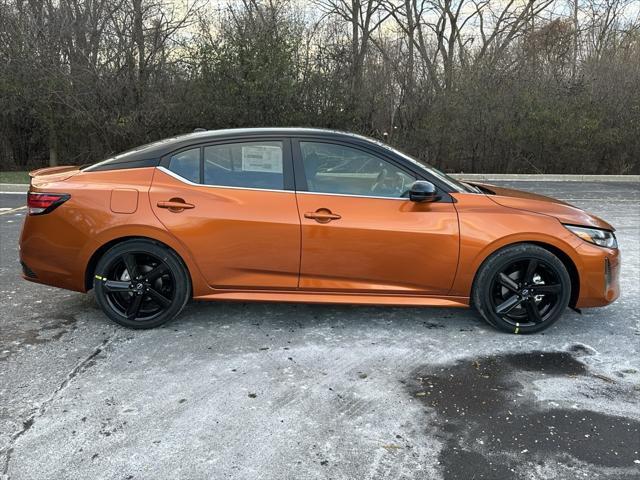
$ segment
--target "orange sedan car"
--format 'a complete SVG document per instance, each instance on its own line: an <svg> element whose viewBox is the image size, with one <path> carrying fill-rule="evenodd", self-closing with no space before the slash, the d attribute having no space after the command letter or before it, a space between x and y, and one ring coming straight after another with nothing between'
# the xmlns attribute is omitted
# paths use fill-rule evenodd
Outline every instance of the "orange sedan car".
<svg viewBox="0 0 640 480"><path fill-rule="evenodd" d="M189 300L240 300L428 306L475 307L489 324L511 333L536 333L554 323L566 308L606 306L618 297L620 259L613 227L603 220L558 200L492 185L462 183L380 142L348 133L318 129L280 128L201 131L148 144L87 167L52 167L31 172L27 215L20 241L20 258L25 279L81 292L94 288L97 301L109 318L131 328L153 328L175 317Z"/></svg>

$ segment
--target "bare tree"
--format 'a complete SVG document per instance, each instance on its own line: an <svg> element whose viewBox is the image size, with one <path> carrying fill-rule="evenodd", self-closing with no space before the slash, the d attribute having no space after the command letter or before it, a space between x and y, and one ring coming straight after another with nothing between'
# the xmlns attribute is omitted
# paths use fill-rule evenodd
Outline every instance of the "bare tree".
<svg viewBox="0 0 640 480"><path fill-rule="evenodd" d="M363 83L363 68L365 59L370 47L372 35L391 14L383 8L383 0L319 0L319 6L330 16L336 16L349 24L351 39L351 74L350 81L351 99L356 109Z"/></svg>
<svg viewBox="0 0 640 480"><path fill-rule="evenodd" d="M491 171L637 172L640 167L640 123L637 118L640 95L640 15L634 0L316 0L313 4L288 0L246 0L209 4L202 0L0 0L0 167L25 169L44 164L92 162L129 147L200 126L312 125L358 131L382 138L446 170Z"/></svg>

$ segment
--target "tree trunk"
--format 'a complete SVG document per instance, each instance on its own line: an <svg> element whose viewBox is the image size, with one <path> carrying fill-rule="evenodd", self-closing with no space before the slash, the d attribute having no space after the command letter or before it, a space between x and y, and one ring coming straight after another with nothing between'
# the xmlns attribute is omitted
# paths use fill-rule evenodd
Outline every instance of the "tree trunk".
<svg viewBox="0 0 640 480"><path fill-rule="evenodd" d="M138 59L138 69L137 96L137 100L140 104L146 89L146 54L144 34L142 0L132 0L134 18L133 21L133 38L136 46Z"/></svg>
<svg viewBox="0 0 640 480"><path fill-rule="evenodd" d="M50 124L49 133L49 166L53 167L58 165L58 140L56 132L54 127Z"/></svg>
<svg viewBox="0 0 640 480"><path fill-rule="evenodd" d="M577 69L578 52L579 34L579 24L578 13L579 15L578 6L578 0L573 0L573 21L574 33L573 38L572 61L572 77L575 77Z"/></svg>

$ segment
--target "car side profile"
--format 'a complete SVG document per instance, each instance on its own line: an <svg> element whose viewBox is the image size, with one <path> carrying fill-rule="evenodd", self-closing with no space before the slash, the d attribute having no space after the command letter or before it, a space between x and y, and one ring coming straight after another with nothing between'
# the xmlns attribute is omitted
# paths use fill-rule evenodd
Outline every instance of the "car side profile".
<svg viewBox="0 0 640 480"><path fill-rule="evenodd" d="M553 324L568 306L575 309L608 305L619 296L620 257L612 225L564 202L542 196L485 184L460 182L382 143L358 135L328 130L293 128L262 128L194 132L148 144L87 167L50 167L32 172L27 200L29 211L20 238L20 259L26 280L82 292L94 289L96 300L109 318L131 328L152 328L177 316L188 300L239 300L425 306L475 307L488 323L501 330L514 333L535 333Z"/></svg>

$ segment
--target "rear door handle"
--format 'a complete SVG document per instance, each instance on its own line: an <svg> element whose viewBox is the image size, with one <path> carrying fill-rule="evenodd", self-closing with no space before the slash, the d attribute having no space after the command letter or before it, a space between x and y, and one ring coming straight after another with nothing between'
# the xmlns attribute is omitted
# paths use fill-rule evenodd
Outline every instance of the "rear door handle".
<svg viewBox="0 0 640 480"><path fill-rule="evenodd" d="M319 209L315 212L308 212L304 213L304 217L309 219L313 219L319 223L327 223L333 220L337 220L341 219L341 215L332 213L329 209Z"/></svg>
<svg viewBox="0 0 640 480"><path fill-rule="evenodd" d="M161 201L157 202L157 208L164 208L176 213L181 211L185 209L192 209L196 206L190 203L186 203L183 199L179 198L173 198L168 201Z"/></svg>

